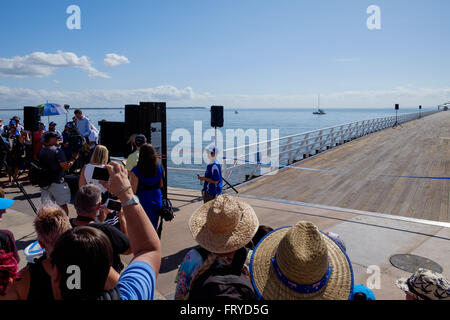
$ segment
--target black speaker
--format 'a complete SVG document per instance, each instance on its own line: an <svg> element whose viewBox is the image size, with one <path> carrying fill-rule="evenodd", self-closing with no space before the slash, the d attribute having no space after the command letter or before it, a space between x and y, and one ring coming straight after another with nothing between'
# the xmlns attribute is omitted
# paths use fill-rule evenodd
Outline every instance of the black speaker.
<svg viewBox="0 0 450 320"><path fill-rule="evenodd" d="M34 132L39 130L39 124L41 120L40 111L40 109L36 107L31 107L28 106L24 107L24 129L28 131Z"/></svg>
<svg viewBox="0 0 450 320"><path fill-rule="evenodd" d="M100 133L100 143L108 148L110 156L115 157L126 157L127 144L126 143L128 139L125 135L125 122L119 122L99 121Z"/></svg>
<svg viewBox="0 0 450 320"><path fill-rule="evenodd" d="M399 104L395 104L395 110L399 110Z"/></svg>
<svg viewBox="0 0 450 320"><path fill-rule="evenodd" d="M131 135L136 134L140 134L140 109L139 105L126 105L125 108L125 131L126 139L128 140Z"/></svg>
<svg viewBox="0 0 450 320"><path fill-rule="evenodd" d="M165 112L166 103L162 102L140 102L140 133L145 135L147 139L148 143L152 143L151 140L151 123L162 122L161 112L163 108Z"/></svg>
<svg viewBox="0 0 450 320"><path fill-rule="evenodd" d="M211 109L211 127L219 128L223 127L224 123L224 107L222 106L212 106Z"/></svg>

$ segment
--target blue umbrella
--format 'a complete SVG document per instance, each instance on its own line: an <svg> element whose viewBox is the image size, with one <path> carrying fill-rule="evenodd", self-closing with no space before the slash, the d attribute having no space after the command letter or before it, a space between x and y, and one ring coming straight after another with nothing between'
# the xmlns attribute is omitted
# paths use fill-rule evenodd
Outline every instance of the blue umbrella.
<svg viewBox="0 0 450 320"><path fill-rule="evenodd" d="M41 104L37 106L40 110L40 115L43 116L53 116L65 114L67 113L67 110L63 107L57 104L49 103L45 103L47 104Z"/></svg>

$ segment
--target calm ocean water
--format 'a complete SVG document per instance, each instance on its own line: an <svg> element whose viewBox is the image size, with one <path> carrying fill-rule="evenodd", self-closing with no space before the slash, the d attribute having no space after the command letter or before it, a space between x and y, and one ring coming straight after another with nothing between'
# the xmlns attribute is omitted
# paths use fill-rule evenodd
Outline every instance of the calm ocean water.
<svg viewBox="0 0 450 320"><path fill-rule="evenodd" d="M326 109L327 114L322 116L312 115L313 109L225 109L224 116L225 126L221 131L225 134L225 129L257 129L269 129L279 129L280 137L356 121L395 115L395 111L391 109ZM171 141L172 132L176 129L181 128L188 130L193 138L194 121L202 121L203 132L210 128L210 109L167 109L168 133L168 150L172 149L179 141ZM169 172L169 186L194 189L201 189L195 173ZM99 121L103 119L110 121L124 121L124 110L117 109L105 110L93 110L85 109L84 114L97 126ZM8 111L0 110L0 119L3 119L4 123L14 115L18 115L23 120L23 111ZM62 130L66 119L66 115L50 117L50 121L56 121L58 130ZM398 114L417 112L417 109L401 109ZM204 168L199 165L186 165L182 167L199 168ZM48 118L43 116L42 121L48 126ZM171 161L169 155L169 167L176 167ZM203 145L207 146L211 141L203 141ZM68 115L69 121L73 115L73 110Z"/></svg>

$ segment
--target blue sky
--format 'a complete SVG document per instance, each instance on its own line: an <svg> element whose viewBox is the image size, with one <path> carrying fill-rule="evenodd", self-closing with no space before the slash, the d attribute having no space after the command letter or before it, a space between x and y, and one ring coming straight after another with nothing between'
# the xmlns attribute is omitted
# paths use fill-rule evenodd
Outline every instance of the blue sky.
<svg viewBox="0 0 450 320"><path fill-rule="evenodd" d="M82 106L119 106L144 100L163 100L174 106L209 106L216 103L237 107L313 107L320 92L324 107L391 107L395 102L410 107L420 104L433 106L450 100L450 45L448 41L450 33L450 2L446 0L413 1L349 0L342 1L262 0L228 0L102 1L48 0L42 1L0 1L0 107L19 107L25 104L37 104L45 100ZM85 60L73 60L63 67L42 67L31 53L44 52L46 64L57 57L59 51ZM81 7L81 30L68 30L66 26L66 8L73 4ZM377 4L381 10L381 30L368 30L366 8ZM130 62L113 67L105 65L104 58L111 53L124 57Z"/></svg>

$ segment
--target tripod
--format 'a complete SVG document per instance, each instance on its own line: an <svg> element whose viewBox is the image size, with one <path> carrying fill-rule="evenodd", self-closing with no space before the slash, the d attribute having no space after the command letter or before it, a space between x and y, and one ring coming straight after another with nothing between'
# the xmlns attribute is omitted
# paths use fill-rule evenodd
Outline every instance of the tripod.
<svg viewBox="0 0 450 320"><path fill-rule="evenodd" d="M392 128L395 128L399 126L402 127L402 126L398 121L398 110L396 110L396 119L394 124Z"/></svg>
<svg viewBox="0 0 450 320"><path fill-rule="evenodd" d="M233 187L234 186L230 184L226 179L222 177L222 179L234 192L238 194L239 192Z"/></svg>
<svg viewBox="0 0 450 320"><path fill-rule="evenodd" d="M36 215L37 215L38 211L36 207L32 201L30 197L21 184L17 179L15 175L13 173L12 178L13 180L16 185L23 194L33 210ZM8 171L9 168L7 163L4 159L3 162L3 164L6 170Z"/></svg>

